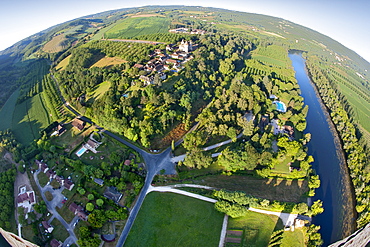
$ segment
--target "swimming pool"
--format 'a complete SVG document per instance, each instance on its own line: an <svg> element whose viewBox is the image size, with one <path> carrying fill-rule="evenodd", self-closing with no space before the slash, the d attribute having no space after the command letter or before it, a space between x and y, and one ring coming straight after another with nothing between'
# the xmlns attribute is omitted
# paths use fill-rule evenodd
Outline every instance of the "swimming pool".
<svg viewBox="0 0 370 247"><path fill-rule="evenodd" d="M77 156L79 157L86 151L88 150L84 147L81 147L76 153Z"/></svg>
<svg viewBox="0 0 370 247"><path fill-rule="evenodd" d="M276 104L277 108L278 111L282 112L286 112L286 106L283 102L279 101L275 101L272 103Z"/></svg>

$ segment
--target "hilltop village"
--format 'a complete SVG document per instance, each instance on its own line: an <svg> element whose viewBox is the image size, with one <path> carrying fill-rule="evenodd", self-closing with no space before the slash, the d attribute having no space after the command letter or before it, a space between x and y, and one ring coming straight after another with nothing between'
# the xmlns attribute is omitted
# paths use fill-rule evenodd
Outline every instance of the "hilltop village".
<svg viewBox="0 0 370 247"><path fill-rule="evenodd" d="M151 75L140 75L139 79L143 81L147 85L153 84L157 84L155 73L157 73L159 78L163 80L166 79L166 74L162 73L165 71L179 72L183 68L184 64L194 58L191 54L191 52L197 49L198 45L192 43L192 41L188 41L182 40L178 46L175 44L167 44L165 52L159 49L155 49L153 53L149 55L152 59L145 64L135 64L133 67L146 72Z"/></svg>

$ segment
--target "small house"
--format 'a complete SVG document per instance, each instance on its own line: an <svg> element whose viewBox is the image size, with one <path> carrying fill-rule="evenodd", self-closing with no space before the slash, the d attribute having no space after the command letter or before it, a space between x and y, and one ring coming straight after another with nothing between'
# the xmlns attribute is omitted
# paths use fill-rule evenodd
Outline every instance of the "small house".
<svg viewBox="0 0 370 247"><path fill-rule="evenodd" d="M51 233L54 229L47 221L42 221L42 225L45 229L47 232Z"/></svg>
<svg viewBox="0 0 370 247"><path fill-rule="evenodd" d="M78 118L75 118L72 122L72 126L79 130L80 131L82 131L83 130L85 126L85 122L82 120Z"/></svg>
<svg viewBox="0 0 370 247"><path fill-rule="evenodd" d="M95 178L93 179L95 183L101 186L105 185L104 184L104 180L97 178Z"/></svg>
<svg viewBox="0 0 370 247"><path fill-rule="evenodd" d="M114 201L116 203L118 203L122 197L123 196L122 193L118 192L117 188L112 186L108 186L110 187L107 187L103 195L107 198Z"/></svg>
<svg viewBox="0 0 370 247"><path fill-rule="evenodd" d="M74 185L74 184L71 180L67 179L66 179L64 180L63 181L63 186L70 191L73 189Z"/></svg>
<svg viewBox="0 0 370 247"><path fill-rule="evenodd" d="M50 246L53 247L60 247L64 244L62 242L55 239L52 239L50 242Z"/></svg>

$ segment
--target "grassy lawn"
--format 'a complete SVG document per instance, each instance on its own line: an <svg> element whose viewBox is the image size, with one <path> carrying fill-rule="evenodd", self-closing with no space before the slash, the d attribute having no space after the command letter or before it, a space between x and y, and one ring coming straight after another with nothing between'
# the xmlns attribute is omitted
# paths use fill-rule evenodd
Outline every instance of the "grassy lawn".
<svg viewBox="0 0 370 247"><path fill-rule="evenodd" d="M60 241L64 242L67 237L69 237L69 233L68 232L65 228L60 222L58 219L54 218L51 224L54 228L53 232L52 233L54 237L55 238Z"/></svg>
<svg viewBox="0 0 370 247"><path fill-rule="evenodd" d="M26 226L22 226L21 232L22 230L22 236L23 238L32 242L33 241L33 237L35 236L34 232L32 228L32 225L28 225Z"/></svg>
<svg viewBox="0 0 370 247"><path fill-rule="evenodd" d="M55 136L51 138L51 141L53 145L61 146L66 149L67 152L70 152L83 142L84 138L90 134L90 133L96 128L92 126L88 128L81 132L75 128L73 128L71 124L65 124L64 127L68 130L61 136Z"/></svg>
<svg viewBox="0 0 370 247"><path fill-rule="evenodd" d="M237 218L233 218L229 217L228 226L228 230L243 230L242 241L240 246L267 246L270 240L270 237L273 231L282 227L282 223L281 222L277 216L270 215L266 215L253 212L248 212L246 216L241 217ZM295 246L294 244L290 246Z"/></svg>
<svg viewBox="0 0 370 247"><path fill-rule="evenodd" d="M45 173L41 172L37 175L38 177L38 179L41 186L44 187L47 183L48 181L49 183L49 178L47 177Z"/></svg>
<svg viewBox="0 0 370 247"><path fill-rule="evenodd" d="M290 173L289 168L290 167L289 164L292 160L292 157L289 156L277 165L272 170L273 173L279 173L288 174Z"/></svg>
<svg viewBox="0 0 370 247"><path fill-rule="evenodd" d="M118 57L104 57L91 66L92 67L99 67L101 68L110 66L115 65L119 65L123 63L126 63L127 61L122 59Z"/></svg>
<svg viewBox="0 0 370 247"><path fill-rule="evenodd" d="M302 230L300 229L295 229L295 231L294 232L290 231L284 231L283 236L282 234L283 238L281 244L282 247L291 247L289 246L301 247L305 246L304 241L304 234Z"/></svg>
<svg viewBox="0 0 370 247"><path fill-rule="evenodd" d="M301 180L288 180L273 178L269 178L263 179L245 175L233 175L229 176L225 175L213 175L209 176L200 177L197 179L192 179L192 183L206 185L217 188L223 188L227 190L236 191L243 191L248 194L256 197L263 198L270 200L276 200L288 202L300 202L307 201L303 194L308 191L307 181ZM190 181L182 181L184 184Z"/></svg>
<svg viewBox="0 0 370 247"><path fill-rule="evenodd" d="M47 200L50 201L53 199L53 194L52 196L51 192L47 191L44 193Z"/></svg>
<svg viewBox="0 0 370 247"><path fill-rule="evenodd" d="M70 223L74 217L75 215L71 212L66 204L68 203L66 202L62 207L62 208L55 207L58 212L63 218L67 223Z"/></svg>
<svg viewBox="0 0 370 247"><path fill-rule="evenodd" d="M108 91L111 86L111 82L107 81L105 81L96 86L93 90L86 95L86 102L92 103L94 101L100 98ZM98 65L97 67L99 67Z"/></svg>
<svg viewBox="0 0 370 247"><path fill-rule="evenodd" d="M152 192L147 195L124 246L204 246L218 246L223 220L223 215L215 210L213 204L181 195L169 193Z"/></svg>
<svg viewBox="0 0 370 247"><path fill-rule="evenodd" d="M12 127L12 123L13 113L15 109L17 99L19 94L19 90L16 90L8 99L1 109L0 113L0 117L1 121L0 122L0 130L4 130L9 129Z"/></svg>

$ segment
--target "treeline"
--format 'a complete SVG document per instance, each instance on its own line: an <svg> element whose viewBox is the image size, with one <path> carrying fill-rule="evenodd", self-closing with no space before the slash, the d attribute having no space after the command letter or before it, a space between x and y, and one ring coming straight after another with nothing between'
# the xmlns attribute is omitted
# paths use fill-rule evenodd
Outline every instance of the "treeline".
<svg viewBox="0 0 370 247"><path fill-rule="evenodd" d="M328 79L318 64L319 62L318 57L308 57L306 63L311 77L317 86L320 95L329 111L332 120L341 139L346 158L346 162L350 171L350 175L354 186L357 205L356 206L356 210L358 213L357 226L361 227L370 222L370 188L369 184L370 180L370 167L368 162L369 158L369 154L363 148L359 143L356 134L356 128L351 121L349 116L342 104L342 101L339 92L335 90L335 84Z"/></svg>
<svg viewBox="0 0 370 247"><path fill-rule="evenodd" d="M13 154L13 157L16 162L18 162L21 158L21 153L22 145L18 142L16 140L14 135L10 129L4 131L0 131L0 153L7 151Z"/></svg>
<svg viewBox="0 0 370 247"><path fill-rule="evenodd" d="M215 190L212 195L219 200L215 205L216 209L222 212L221 210L226 211L223 213L231 213L232 215L228 214L233 218L238 217L245 215L247 211L246 211L239 206L241 206L246 209L250 207L276 211L306 215L310 217L317 215L323 212L322 201L319 200L314 202L310 207L305 203L299 203L281 202L276 200L272 201L265 199L257 198L246 194L246 193L237 191ZM241 212L235 212L241 209Z"/></svg>
<svg viewBox="0 0 370 247"><path fill-rule="evenodd" d="M13 168L8 170L1 173L0 174L0 198L1 204L0 209L1 207L0 214L0 227L4 229L9 231L12 230L12 225L10 222L11 218L14 213L14 185L16 170Z"/></svg>

